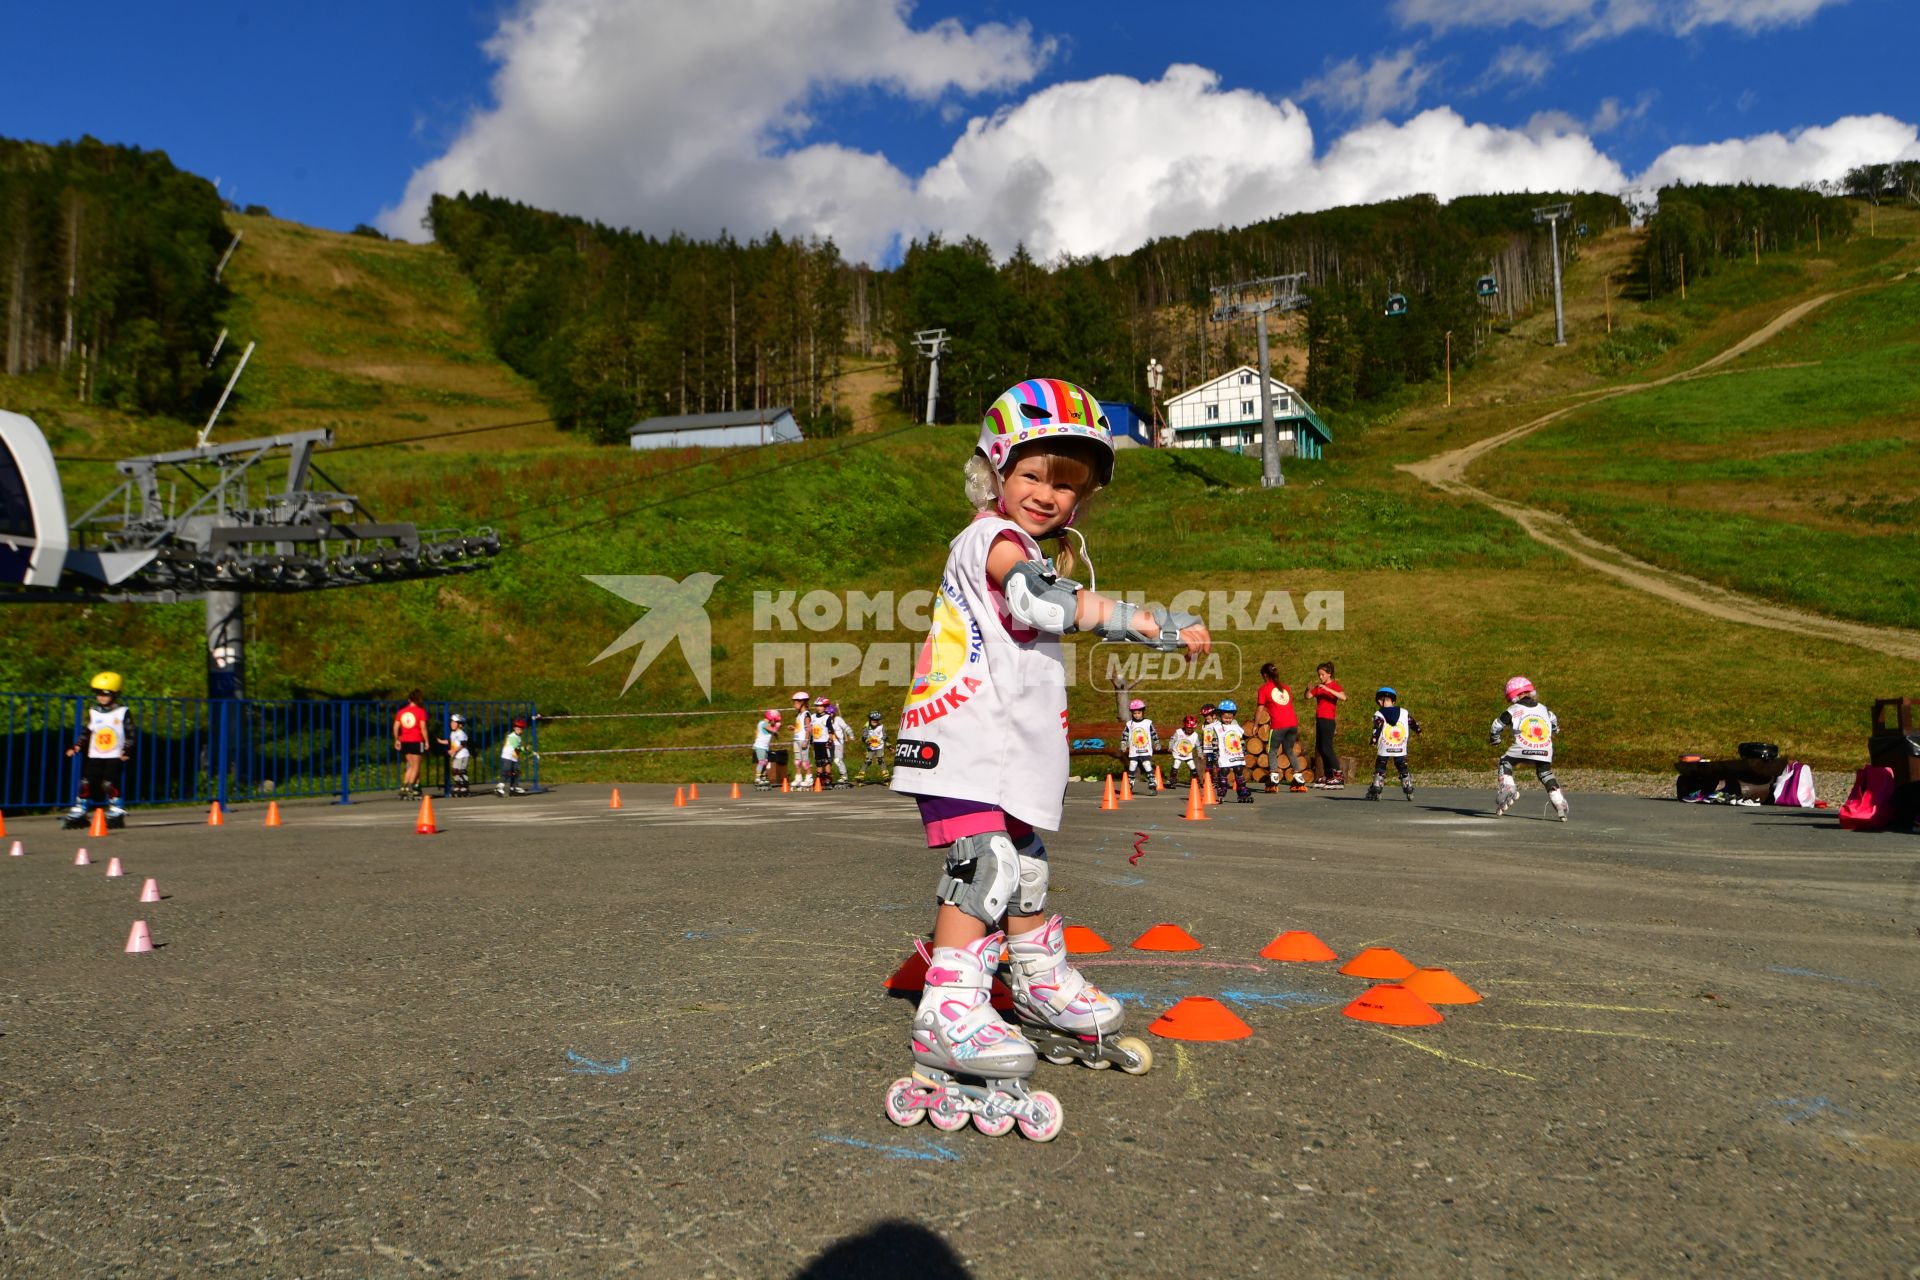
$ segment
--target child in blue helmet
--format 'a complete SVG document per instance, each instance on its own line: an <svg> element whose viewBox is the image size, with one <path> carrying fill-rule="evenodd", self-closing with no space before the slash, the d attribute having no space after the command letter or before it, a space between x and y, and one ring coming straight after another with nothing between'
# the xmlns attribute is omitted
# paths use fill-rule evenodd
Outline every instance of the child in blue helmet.
<svg viewBox="0 0 1920 1280"><path fill-rule="evenodd" d="M1365 798L1377 802L1383 793L1385 777L1389 761L1394 765L1404 794L1410 802L1413 798L1414 790L1408 758L1410 735L1421 733L1421 727L1408 711L1397 704L1397 692L1392 686L1382 686L1376 692L1377 711L1373 719L1371 737L1376 753L1374 778Z"/></svg>
<svg viewBox="0 0 1920 1280"><path fill-rule="evenodd" d="M1230 699L1221 701L1217 708L1220 719L1217 731L1220 782L1219 789L1223 794L1227 781L1233 781L1237 800L1241 803L1253 803L1253 796L1246 780L1245 727L1237 721L1237 703Z"/></svg>

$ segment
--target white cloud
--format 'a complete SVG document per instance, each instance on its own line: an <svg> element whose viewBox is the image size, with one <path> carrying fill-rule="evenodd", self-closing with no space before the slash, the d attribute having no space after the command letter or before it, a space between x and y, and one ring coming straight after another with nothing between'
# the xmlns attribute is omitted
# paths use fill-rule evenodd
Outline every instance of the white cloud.
<svg viewBox="0 0 1920 1280"><path fill-rule="evenodd" d="M1684 36L1704 27L1728 26L1749 34L1772 28L1799 25L1846 0L1531 0L1523 4L1508 0L1396 0L1394 11L1404 26L1424 26L1439 32L1460 27L1497 28L1526 25L1545 30L1568 28L1576 45L1642 28L1653 28Z"/></svg>
<svg viewBox="0 0 1920 1280"><path fill-rule="evenodd" d="M1357 59L1351 58L1330 66L1325 74L1302 85L1300 97L1319 100L1339 112L1370 120L1413 107L1434 71L1417 63L1418 49L1410 46L1391 54L1378 55L1363 69Z"/></svg>
<svg viewBox="0 0 1920 1280"><path fill-rule="evenodd" d="M1499 50L1482 79L1482 86L1511 81L1530 86L1541 83L1553 66L1552 56L1543 50L1522 45L1510 45Z"/></svg>
<svg viewBox="0 0 1920 1280"><path fill-rule="evenodd" d="M906 0L523 0L485 46L497 65L492 106L473 115L446 153L414 173L401 200L378 218L388 232L415 237L430 194L484 191L621 225L711 235L726 226L751 235L775 226L793 232L835 232L859 255L877 254L903 219L901 201L911 184L882 158L829 145L782 151L810 128L809 104L838 90L874 88L932 105L948 93L1004 92L1032 80L1054 49L1023 26L983 24L968 30L951 19L916 29Z"/></svg>
<svg viewBox="0 0 1920 1280"><path fill-rule="evenodd" d="M1850 167L1899 159L1920 159L1920 128L1883 114L1844 117L1830 125L1808 127L1784 134L1776 132L1700 145L1672 147L1660 155L1635 184L1655 188L1675 182L1704 183L1734 183L1743 181L1790 186L1841 178Z"/></svg>

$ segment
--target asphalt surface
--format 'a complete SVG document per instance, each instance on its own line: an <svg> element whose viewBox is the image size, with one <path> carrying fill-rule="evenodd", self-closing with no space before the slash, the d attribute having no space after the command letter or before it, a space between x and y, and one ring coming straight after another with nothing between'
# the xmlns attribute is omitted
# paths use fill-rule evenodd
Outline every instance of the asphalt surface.
<svg viewBox="0 0 1920 1280"><path fill-rule="evenodd" d="M649 1276L1920 1275L1920 840L1839 832L1831 812L1715 809L1575 793L1572 823L1543 821L1538 790L1496 822L1480 790L1365 803L1358 792L1268 796L1192 825L1166 797L1100 813L1094 788L1076 787L1054 853L1055 906L1116 944L1085 971L1129 1003L1134 1030L1188 994L1221 998L1254 1028L1249 1040L1187 1044L1153 1038L1158 1064L1145 1077L1042 1064L1039 1083L1062 1099L1066 1131L1053 1143L889 1124L881 1091L908 1067L908 1004L881 987L927 924L937 867L906 804L884 792L707 799L678 810L659 788L628 787L616 812L601 788L440 804L442 835L415 836L413 804L289 805L277 831L251 809L210 830L194 814L136 813L128 830L91 842L43 818L6 821L28 854L0 865L0 1274ZM1452 970L1487 997L1430 1028L1388 1029L1340 1016L1366 982L1257 955L1285 928L1311 929L1345 958L1373 943ZM1185 955L1143 954L1125 944L1158 922L1177 923L1205 945ZM150 920L157 952L121 953L136 918ZM149 908L134 901L147 875L169 896Z"/></svg>

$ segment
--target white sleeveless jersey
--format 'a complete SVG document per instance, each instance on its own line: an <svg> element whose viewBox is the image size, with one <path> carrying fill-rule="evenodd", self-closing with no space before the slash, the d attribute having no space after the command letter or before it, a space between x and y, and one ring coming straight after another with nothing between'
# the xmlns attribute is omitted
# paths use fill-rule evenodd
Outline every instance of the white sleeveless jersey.
<svg viewBox="0 0 1920 1280"><path fill-rule="evenodd" d="M762 719L756 727L753 748L757 750L766 750L771 748L774 728L771 722Z"/></svg>
<svg viewBox="0 0 1920 1280"><path fill-rule="evenodd" d="M1549 763L1553 760L1553 740L1558 730L1557 718L1543 704L1530 707L1515 702L1493 723L1496 730L1504 728L1510 722L1513 734L1512 743L1505 753L1506 757Z"/></svg>
<svg viewBox="0 0 1920 1280"><path fill-rule="evenodd" d="M96 707L89 707L88 741L87 756L93 759L118 759L126 744L125 723L128 707L118 706L104 712Z"/></svg>
<svg viewBox="0 0 1920 1280"><path fill-rule="evenodd" d="M865 733L864 738L866 749L870 752L885 752L886 738L883 725L879 724L869 725Z"/></svg>
<svg viewBox="0 0 1920 1280"><path fill-rule="evenodd" d="M1376 711L1374 718L1378 731L1375 741L1376 755L1386 757L1404 757L1408 754L1410 725L1410 716L1404 708L1398 708L1397 723L1389 723L1382 711Z"/></svg>
<svg viewBox="0 0 1920 1280"><path fill-rule="evenodd" d="M1124 725L1127 735L1129 754L1131 758L1149 757L1153 754L1154 742L1154 726L1150 718L1144 717L1136 721L1130 720Z"/></svg>
<svg viewBox="0 0 1920 1280"><path fill-rule="evenodd" d="M1241 767L1245 766L1245 729L1238 721L1218 725L1219 765L1224 768Z"/></svg>
<svg viewBox="0 0 1920 1280"><path fill-rule="evenodd" d="M1203 749L1208 755L1217 755L1219 747L1219 732L1221 725L1217 722L1208 721L1203 723L1201 732Z"/></svg>
<svg viewBox="0 0 1920 1280"><path fill-rule="evenodd" d="M982 515L952 541L928 636L918 657L896 737L892 789L908 794L969 800L997 805L1019 820L1046 830L1058 830L1068 772L1067 709L1064 660L1057 635L1012 629L988 583L986 563L990 549L1002 533L1016 537L1026 558L1042 559L1038 545L1009 520Z"/></svg>
<svg viewBox="0 0 1920 1280"><path fill-rule="evenodd" d="M1173 760L1177 763L1191 763L1195 756L1199 739L1197 734L1183 728L1175 732L1170 741L1170 747Z"/></svg>

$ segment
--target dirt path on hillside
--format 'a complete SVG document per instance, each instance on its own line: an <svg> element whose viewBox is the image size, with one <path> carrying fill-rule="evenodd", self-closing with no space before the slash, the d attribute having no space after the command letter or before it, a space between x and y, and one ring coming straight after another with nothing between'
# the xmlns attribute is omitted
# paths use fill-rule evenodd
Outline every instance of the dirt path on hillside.
<svg viewBox="0 0 1920 1280"><path fill-rule="evenodd" d="M1920 662L1920 632L1850 622L1768 603L1714 585L1696 577L1660 568L1585 534L1564 517L1500 497L1466 482L1467 471L1476 460L1573 412L1599 402L1660 387L1706 374L1753 350L1840 293L1827 293L1795 305L1724 351L1687 370L1648 382L1600 391L1506 431L1414 463L1399 464L1401 469L1446 491L1470 497L1513 519L1532 539L1632 588L1718 619L1844 643L1908 661Z"/></svg>

